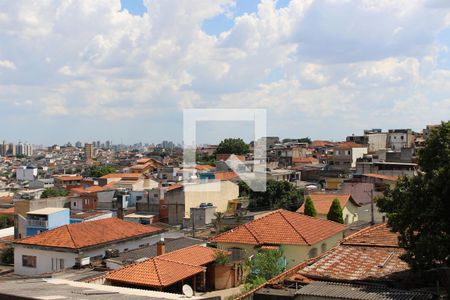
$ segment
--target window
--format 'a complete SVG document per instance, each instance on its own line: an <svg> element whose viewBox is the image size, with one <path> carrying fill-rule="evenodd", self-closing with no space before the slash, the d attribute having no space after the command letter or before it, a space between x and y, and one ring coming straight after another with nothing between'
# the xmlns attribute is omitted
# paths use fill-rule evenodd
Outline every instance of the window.
<svg viewBox="0 0 450 300"><path fill-rule="evenodd" d="M36 268L36 256L22 255L22 266L26 267L35 268Z"/></svg>
<svg viewBox="0 0 450 300"><path fill-rule="evenodd" d="M316 257L318 253L317 248L312 248L308 253L309 258L311 258Z"/></svg>
<svg viewBox="0 0 450 300"><path fill-rule="evenodd" d="M149 246L149 243L147 243L139 245L139 248L143 248Z"/></svg>
<svg viewBox="0 0 450 300"><path fill-rule="evenodd" d="M73 206L76 206L76 202L73 202Z"/></svg>
<svg viewBox="0 0 450 300"><path fill-rule="evenodd" d="M231 252L231 257L233 261L241 260L244 256L245 254L245 250L240 248L230 248L227 250Z"/></svg>
<svg viewBox="0 0 450 300"><path fill-rule="evenodd" d="M327 246L326 243L322 243L321 248L321 253L323 253L327 250Z"/></svg>

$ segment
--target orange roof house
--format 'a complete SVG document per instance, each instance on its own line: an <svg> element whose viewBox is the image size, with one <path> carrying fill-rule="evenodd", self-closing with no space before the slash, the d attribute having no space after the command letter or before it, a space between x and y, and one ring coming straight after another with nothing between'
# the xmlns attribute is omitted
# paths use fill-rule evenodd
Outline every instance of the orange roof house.
<svg viewBox="0 0 450 300"><path fill-rule="evenodd" d="M406 273L410 268L407 263L401 260L399 256L404 253L404 249L399 247L397 234L390 231L386 224L378 224L364 229L348 237L337 247L327 252L327 254L308 266L299 271L299 274L315 280L338 281L375 281L380 282L401 280L400 277Z"/></svg>
<svg viewBox="0 0 450 300"><path fill-rule="evenodd" d="M106 281L114 285L122 285L136 287L144 287L175 292L180 292L182 284L187 283L191 285L196 291L197 279L200 276L205 285L210 285L208 281L211 276L207 276L206 272L211 273L212 269L212 264L215 260L217 253L224 251L198 245L193 246L157 256L147 260L126 266L123 268L110 272L106 277Z"/></svg>
<svg viewBox="0 0 450 300"><path fill-rule="evenodd" d="M153 227L125 221L115 218L104 219L67 225L66 225L29 237L18 240L14 242L16 264L15 265L15 273L22 275L36 275L44 273L50 273L64 268L68 268L72 267L76 264L81 264L90 263L90 260L98 258L105 254L106 249L112 248L121 251L138 248L140 244L144 244L149 242L158 238L158 234L162 232L160 228ZM63 261L52 264L48 264L48 257L57 257ZM21 260L23 256L30 257L30 261Z"/></svg>
<svg viewBox="0 0 450 300"><path fill-rule="evenodd" d="M343 232L347 227L341 224L326 220L310 217L296 212L292 212L285 210L278 210L261 218L235 228L210 239L210 242L216 243L219 249L227 249L231 251L241 251L248 255L264 246L276 246L282 249L289 266L294 265L325 251L336 244L339 240L343 238Z"/></svg>
<svg viewBox="0 0 450 300"><path fill-rule="evenodd" d="M325 219L328 213L332 203L334 199L338 199L341 207L343 211L343 216L345 224L349 224L358 221L358 215L357 211L360 206L351 196L350 194L311 194L307 196L309 196L313 202L315 208L317 212L318 217ZM303 204L296 212L304 213L305 204Z"/></svg>

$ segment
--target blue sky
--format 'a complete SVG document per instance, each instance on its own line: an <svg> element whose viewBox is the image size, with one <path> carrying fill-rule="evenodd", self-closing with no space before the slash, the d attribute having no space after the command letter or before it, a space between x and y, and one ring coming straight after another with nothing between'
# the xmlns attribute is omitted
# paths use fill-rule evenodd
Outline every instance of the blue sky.
<svg viewBox="0 0 450 300"><path fill-rule="evenodd" d="M11 142L26 141L38 144L47 144L108 139L128 143L183 139L182 114L184 108L266 108L268 117L268 134L283 137L309 136L315 139L340 140L353 133L357 134L368 128L409 128L420 130L426 125L446 120L450 114L450 2L446 0L345 1L341 0L214 0L116 0L37 2L19 1L0 2L0 138ZM240 136L250 141L252 134L251 126L240 124L209 123L198 128L198 141L216 143L227 136Z"/></svg>

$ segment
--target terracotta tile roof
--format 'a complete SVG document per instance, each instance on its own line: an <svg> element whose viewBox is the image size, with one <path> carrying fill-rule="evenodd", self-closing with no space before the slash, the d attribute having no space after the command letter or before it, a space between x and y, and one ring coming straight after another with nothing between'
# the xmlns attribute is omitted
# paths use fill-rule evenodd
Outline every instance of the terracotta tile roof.
<svg viewBox="0 0 450 300"><path fill-rule="evenodd" d="M158 233L161 229L151 226L146 226L139 224L125 221L115 218L107 218L99 220L74 224L66 225L29 237L16 241L17 244L22 244L47 247L52 247L72 249L78 249L101 244L105 244L116 241L142 236L149 236Z"/></svg>
<svg viewBox="0 0 450 300"><path fill-rule="evenodd" d="M285 210L278 210L263 217L246 224L237 227L210 239L211 242L234 243L259 245L263 245L267 244L272 245L291 244L298 245L311 245L330 237L346 229L345 225L326 220L311 217L298 213Z"/></svg>
<svg viewBox="0 0 450 300"><path fill-rule="evenodd" d="M83 177L81 176L57 176L53 179L60 181L79 181L83 179Z"/></svg>
<svg viewBox="0 0 450 300"><path fill-rule="evenodd" d="M410 270L409 265L398 257L405 251L398 246L397 234L390 231L386 224L379 224L364 229L346 238L340 245L329 250L314 263L302 269L299 273L305 276L315 279L340 280L346 281L359 280L391 280L401 272Z"/></svg>
<svg viewBox="0 0 450 300"><path fill-rule="evenodd" d="M167 191L175 190L176 189L184 187L180 184L174 184L172 185L171 185L167 187Z"/></svg>
<svg viewBox="0 0 450 300"><path fill-rule="evenodd" d="M203 271L203 267L191 265L186 265L180 263L157 258L153 258L142 262L130 265L118 270L109 273L106 277L107 280L117 283L129 284L141 286L156 287L163 287L171 285L179 281L190 277Z"/></svg>
<svg viewBox="0 0 450 300"><path fill-rule="evenodd" d="M203 171L207 171L215 168L214 166L208 165L198 165L198 163L195 167L195 169Z"/></svg>
<svg viewBox="0 0 450 300"><path fill-rule="evenodd" d="M399 247L398 242L398 234L391 232L388 226L384 223L365 228L349 236L344 240L343 244L352 245L376 246L391 247Z"/></svg>
<svg viewBox="0 0 450 300"><path fill-rule="evenodd" d="M362 148L367 147L367 145L359 144L352 142L344 142L337 144L335 147L335 149L345 149L358 148Z"/></svg>
<svg viewBox="0 0 450 300"><path fill-rule="evenodd" d="M214 173L215 179L223 181L230 180L238 177L238 176L235 172L231 171L219 171Z"/></svg>
<svg viewBox="0 0 450 300"><path fill-rule="evenodd" d="M103 179L118 178L139 178L144 175L140 173L110 173L112 174L108 174L101 177L99 177Z"/></svg>
<svg viewBox="0 0 450 300"><path fill-rule="evenodd" d="M308 158L292 158L292 162L295 163L311 164L315 164L319 163L319 160L316 158L310 157L306 157Z"/></svg>
<svg viewBox="0 0 450 300"><path fill-rule="evenodd" d="M404 252L399 248L372 247L362 246L349 246L343 245L332 250L324 257L313 264L304 268L299 274L315 279L343 280L347 281L358 280L378 280L383 279L388 280L388 278L396 273L409 270L409 265L398 257Z"/></svg>
<svg viewBox="0 0 450 300"><path fill-rule="evenodd" d="M393 181L397 181L399 177L397 176L391 176L379 174L371 173L367 173L369 174L363 174L363 176L371 178L381 179L382 180Z"/></svg>
<svg viewBox="0 0 450 300"><path fill-rule="evenodd" d="M76 193L83 194L95 193L99 191L101 191L105 188L98 186L91 186L86 188L80 187L70 189L71 191Z"/></svg>
<svg viewBox="0 0 450 300"><path fill-rule="evenodd" d="M105 277L109 281L140 286L161 287L165 287L204 271L205 269L203 266L215 260L215 253L225 251L212 248L195 245L190 247L185 248L155 257L145 261L132 264L120 269L111 272Z"/></svg>
<svg viewBox="0 0 450 300"><path fill-rule="evenodd" d="M0 198L0 202L5 203L12 203L13 197L11 196L3 196L1 197Z"/></svg>
<svg viewBox="0 0 450 300"><path fill-rule="evenodd" d="M309 196L313 202L315 207L318 214L328 214L329 210L334 199L338 199L340 204L341 208L345 207L349 201L355 205L355 206L359 207L360 205L354 201L350 194L310 194ZM304 213L304 204L296 211L299 212Z"/></svg>
<svg viewBox="0 0 450 300"><path fill-rule="evenodd" d="M321 147L332 146L336 144L335 142L319 140L315 140L317 141L312 141L312 144L311 142L310 147Z"/></svg>
<svg viewBox="0 0 450 300"><path fill-rule="evenodd" d="M0 214L5 215L13 215L15 211L15 208L13 207L9 207L11 208L0 209Z"/></svg>

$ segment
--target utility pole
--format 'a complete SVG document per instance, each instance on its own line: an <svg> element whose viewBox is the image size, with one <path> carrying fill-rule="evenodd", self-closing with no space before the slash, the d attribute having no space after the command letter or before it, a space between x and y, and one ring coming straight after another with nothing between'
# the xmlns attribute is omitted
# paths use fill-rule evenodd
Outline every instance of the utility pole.
<svg viewBox="0 0 450 300"><path fill-rule="evenodd" d="M374 198L373 194L374 190L374 185L373 188L371 190L371 224L373 225L375 224L374 215Z"/></svg>
<svg viewBox="0 0 450 300"><path fill-rule="evenodd" d="M191 211L192 227L192 237L195 238L195 210L196 209L192 210Z"/></svg>

